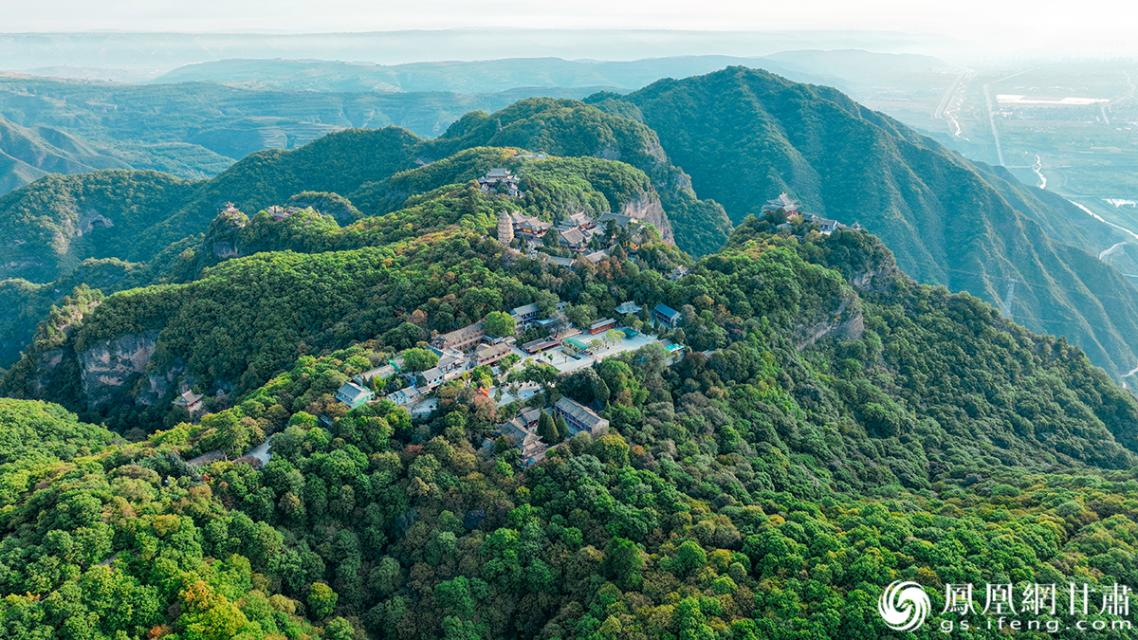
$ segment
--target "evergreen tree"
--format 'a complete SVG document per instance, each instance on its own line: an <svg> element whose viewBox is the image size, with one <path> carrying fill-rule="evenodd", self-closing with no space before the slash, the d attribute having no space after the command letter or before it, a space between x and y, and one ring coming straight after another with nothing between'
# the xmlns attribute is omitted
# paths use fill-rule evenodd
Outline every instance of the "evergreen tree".
<svg viewBox="0 0 1138 640"><path fill-rule="evenodd" d="M569 427L563 415L557 414L554 420L557 436L559 441L565 440L569 433Z"/></svg>
<svg viewBox="0 0 1138 640"><path fill-rule="evenodd" d="M552 445L561 442L562 438L555 421L547 412L541 411L538 422L537 433L547 445Z"/></svg>

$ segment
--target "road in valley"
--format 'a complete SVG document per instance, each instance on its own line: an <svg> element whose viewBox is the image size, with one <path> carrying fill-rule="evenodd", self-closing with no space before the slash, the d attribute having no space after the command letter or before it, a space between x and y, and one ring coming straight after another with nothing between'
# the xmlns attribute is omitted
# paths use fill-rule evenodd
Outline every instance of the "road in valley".
<svg viewBox="0 0 1138 640"><path fill-rule="evenodd" d="M955 137L962 137L962 128L956 115L963 101L963 92L967 82L974 74L971 70L963 70L954 80L944 93L933 114L935 119L943 119L948 123L951 134Z"/></svg>

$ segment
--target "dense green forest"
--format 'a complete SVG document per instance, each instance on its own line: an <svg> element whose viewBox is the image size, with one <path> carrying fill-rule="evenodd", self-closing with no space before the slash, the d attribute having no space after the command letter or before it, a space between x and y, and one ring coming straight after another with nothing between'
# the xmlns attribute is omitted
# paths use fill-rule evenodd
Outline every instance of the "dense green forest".
<svg viewBox="0 0 1138 640"><path fill-rule="evenodd" d="M0 637L26 639L546 639L803 640L889 637L876 600L889 582L915 580L932 596L931 617L914 637L941 637L947 583L1138 585L1138 403L1081 349L1086 333L1052 338L1023 327L974 295L919 283L907 274L908 251L855 226L829 230L785 211L753 215L774 172L817 183L825 195L860 189L852 158L819 165L802 159L844 135L880 151L888 173L967 177L951 189L924 177L883 193L937 195L918 218L944 225L924 240L959 239L968 220L1006 231L942 249L963 259L1003 242L1054 266L1054 282L1084 283L1062 312L1126 311L1129 301L1100 296L1078 249L1048 241L1009 191L988 183L992 176L831 91L734 70L692 81L667 81L627 97L599 93L587 102L526 99L495 114L470 113L433 141L396 129L341 132L296 150L255 153L214 179L193 182L142 171L47 178L0 199L0 240L20 249L0 280L6 370L0 374ZM480 322L492 339L511 332L510 310L527 304L587 330L628 302L642 311L621 312L619 340L651 333L644 347L560 370L544 361L479 363L437 384L426 412L383 398L421 382L446 353L425 350L432 337ZM574 254L549 233L531 246L497 236L503 214L524 214L549 223L619 211L638 214L645 228L606 223ZM741 195L700 200L709 165L675 123L718 91L717 107L690 129ZM539 433L552 447L533 465L500 428L535 409ZM567 398L608 420L607 431L570 433L546 409ZM481 187L477 179L496 166L513 172L519 194ZM912 210L865 193L857 206L884 216ZM740 145L715 114L754 125ZM799 193L810 206L849 221L830 199ZM356 406L338 397L345 387L377 396ZM674 310L674 324L651 323L657 304ZM537 328L514 326L518 343L545 336ZM1022 637L1084 637L1070 628ZM1006 637L978 626L960 638ZM1063 626L1074 621L1061 610L1048 619ZM786 135L817 134L817 147ZM773 112L806 118L791 127Z"/></svg>
<svg viewBox="0 0 1138 640"><path fill-rule="evenodd" d="M1039 337L1004 320L976 298L915 284L900 272L880 242L863 232L778 231L776 220L748 219L723 251L702 259L679 281L663 277L678 256L662 244L588 271L499 258L501 246L460 227L383 247L314 254L268 253L207 269L192 296L165 297L162 288L111 297L69 339L89 341L160 312L217 328L216 334L172 334L168 353L203 354L196 367L286 369L235 393L233 406L129 444L50 405L9 400L0 405L0 435L33 442L11 448L3 467L0 627L8 637L317 638L847 638L885 635L874 604L882 586L902 577L928 585L937 614L944 582L976 581L1129 583L1137 579L1138 404L1063 340ZM598 409L612 421L607 436L580 436L528 469L493 426L518 407L498 406L458 383L440 393L440 411L425 422L385 401L349 412L331 394L350 376L440 330L546 293L598 311L625 299L668 302L685 315L679 337L695 352L671 367L659 348L607 360L546 386L534 405L564 394ZM338 325L303 339L313 353L286 361L290 315L351 308L353 295L332 295L336 275L369 302ZM239 456L272 434L272 457L263 467ZM192 457L217 450L230 459L188 464ZM290 292L261 302L267 291Z"/></svg>

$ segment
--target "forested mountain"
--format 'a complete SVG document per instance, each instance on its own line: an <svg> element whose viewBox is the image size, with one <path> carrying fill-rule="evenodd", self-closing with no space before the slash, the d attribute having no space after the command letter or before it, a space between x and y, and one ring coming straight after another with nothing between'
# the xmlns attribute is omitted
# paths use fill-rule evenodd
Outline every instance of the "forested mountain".
<svg viewBox="0 0 1138 640"><path fill-rule="evenodd" d="M202 380L238 378L199 423L184 422L130 444L44 404L0 400L0 437L25 439L0 466L5 492L0 518L0 620L11 637L110 638L583 638L832 639L887 635L874 605L883 585L900 578L921 581L933 597L933 616L921 637L935 637L944 583L966 578L1104 585L1137 580L1134 482L1138 448L1138 404L1068 343L1028 333L969 295L916 284L898 270L889 251L864 231L839 230L828 236L777 215L744 221L723 249L696 262L660 242L624 243L600 264L564 266L516 256L486 234L508 200L460 183L413 194L406 208L345 226L300 211L280 221L332 245L351 235L356 246L304 245L290 232L258 246L319 252L270 251L226 261L185 282L72 302L40 337L59 378L24 390L68 400L65 380L71 367L125 361L69 357L111 337L135 350L148 334L160 343L143 367L148 390L172 362ZM659 347L608 359L564 377L544 380L532 406L565 396L596 409L611 421L607 435L579 435L529 467L495 429L519 407L499 406L460 378L442 387L437 415L419 421L386 400L350 411L332 395L350 377L431 335L548 295L590 315L629 299L682 309L683 325L670 334L692 352L674 365ZM267 464L242 455L274 433ZM135 435L159 427L134 415ZM408 176L401 184L430 186L429 176ZM678 279L664 277L680 264L691 271ZM629 167L628 185L649 178Z"/></svg>
<svg viewBox="0 0 1138 640"><path fill-rule="evenodd" d="M1123 276L1088 253L1112 232L1061 198L1015 182L1011 176L971 162L884 115L864 108L833 89L795 83L759 70L734 68L683 80L664 80L629 95L619 110L625 116L632 105L657 135L669 158L691 175L696 192L721 203L736 222L781 191L789 191L806 209L851 224L857 221L884 240L905 270L921 281L944 284L951 289L968 291L995 303L1006 303L1012 318L1040 331L1066 336L1089 353L1093 360L1117 377L1138 365L1138 294ZM606 95L595 99L602 108L613 98Z"/></svg>
<svg viewBox="0 0 1138 640"><path fill-rule="evenodd" d="M0 264L0 297L17 301L0 311L0 364L10 363L31 338L36 320L91 272L105 292L173 278L177 255L203 233L228 202L252 214L271 205L286 204L305 193L344 195L357 213L339 217L346 224L353 216L386 213L401 206L417 190L474 179L500 163L537 165L512 150L447 159L454 153L487 145L514 146L561 155L614 159L630 164L651 178L634 194L609 191L599 199L557 201L557 194L543 196L551 211L576 208L597 215L609 209L631 213L656 225L666 240L675 239L681 248L699 255L721 245L731 224L720 205L697 198L685 173L669 163L653 132L636 121L574 101L536 99L522 101L491 116L481 113L467 115L437 139L422 139L403 129L351 130L332 134L294 151L266 151L249 156L209 181L190 182L151 172L100 172L77 176L53 176L0 198L0 244L9 258ZM589 179L604 179L604 175L587 172L585 188ZM600 164L602 174L611 174L613 165ZM423 171L399 174L421 166Z"/></svg>
<svg viewBox="0 0 1138 640"><path fill-rule="evenodd" d="M101 168L128 168L165 171L189 180L212 177L243 156L268 148L294 149L327 133L345 128L399 126L425 136L439 135L464 113L475 109L493 111L528 96L582 97L603 88L630 92L662 77L681 77L711 72L732 64L761 67L797 80L837 86L861 99L877 97L881 85L926 86L933 92L955 71L941 61L919 56L851 51L800 50L761 57L677 56L625 61L567 60L556 58L515 58L466 62L441 62L382 65L312 60L266 59L231 59L191 65L172 70L151 83L125 84L94 81L61 80L0 74L0 113L13 122L0 124L0 130L18 128L15 138L0 133L0 194L50 172L75 172ZM44 68L41 75L105 78L117 75L114 71ZM869 77L860 69L874 69Z"/></svg>
<svg viewBox="0 0 1138 640"><path fill-rule="evenodd" d="M697 256L721 246L731 225L722 207L713 201L699 199L691 187L690 178L669 160L655 133L640 122L617 111L607 111L572 100L528 99L493 114L473 113L459 120L442 136L432 141L427 148L448 154L456 149L487 145L517 147L567 156L592 156L622 161L637 167L651 177L676 234L678 246Z"/></svg>
<svg viewBox="0 0 1138 640"><path fill-rule="evenodd" d="M882 587L899 578L920 581L934 599L926 638L936 632L944 583L963 580L1108 584L1137 582L1138 402L1065 340L1030 333L975 297L913 282L883 243L865 231L840 228L825 236L815 224L776 213L727 222L723 206L699 197L637 105L607 93L584 102L526 100L494 114L470 114L433 141L396 129L339 132L299 149L251 155L212 180L193 182L145 171L49 177L0 199L9 274L34 278L0 285L11 327L43 317L29 346L0 382L0 415L0 601L2 633L16 638L398 638L698 638L731 640L878 637L887 633L874 607ZM540 362L475 367L440 385L426 414L383 399L350 409L338 393L351 378L418 351L431 337L532 302L588 327L625 301L676 308L676 329L627 318L638 330L658 332L687 351L683 359L655 344L563 373ZM639 236L607 226L611 244L588 260L548 244L539 252L501 244L497 236L505 212L556 222L580 211L588 218L621 211L651 226ZM567 397L608 420L607 434L577 434L532 465L498 429L526 406L539 410ZM509 168L519 193L482 188L475 180L496 166ZM511 403L503 390L526 383L534 393ZM737 159L708 137L724 171ZM378 395L404 384L396 377L370 383ZM1005 187L1002 202L1031 194ZM1041 228L1018 213L1018 229ZM748 201L724 199L732 213Z"/></svg>
<svg viewBox="0 0 1138 640"><path fill-rule="evenodd" d="M358 341L399 324L385 289L363 296L355 282L383 280L399 290L413 286L417 296L431 296L433 279L469 252L449 251L431 234L454 226L478 235L492 231L500 211L525 211L534 216L566 216L581 210L594 217L609 211L625 211L656 228L657 235L669 237L672 233L648 176L628 164L593 158L524 158L515 149L477 148L421 168L393 175L389 194L401 203L396 207L378 207L386 214L338 223L334 216L294 205L284 216L263 212L251 218L235 209L222 212L197 241L178 243L178 254L158 256L150 266L153 276L174 283L128 291L88 306L84 300L65 308L58 327L37 337L35 347L14 367L6 388L15 394L51 397L79 410L97 413L122 426L139 420L138 413L157 421L168 411L167 397L182 379L206 386L248 391L308 349L327 349L349 339ZM506 200L481 193L472 180L499 163L514 167L526 190L523 198ZM304 158L290 157L276 166L285 175ZM371 140L383 133L339 133L340 137ZM213 329L203 333L200 323L205 316L215 317ZM137 283L135 269L122 271L127 284ZM244 298L256 307L239 311L233 303ZM299 194L299 199L324 200L309 192ZM335 154L339 158L356 158L361 154ZM331 174L342 180L349 176L342 171ZM326 201L313 203L327 211Z"/></svg>

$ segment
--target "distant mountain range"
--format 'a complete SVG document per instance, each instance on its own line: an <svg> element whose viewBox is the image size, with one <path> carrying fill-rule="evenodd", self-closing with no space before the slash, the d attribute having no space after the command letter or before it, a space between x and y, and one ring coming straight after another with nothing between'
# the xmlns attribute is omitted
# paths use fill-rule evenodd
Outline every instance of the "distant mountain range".
<svg viewBox="0 0 1138 640"><path fill-rule="evenodd" d="M709 73L730 66L758 67L789 77L797 81L830 84L851 92L865 86L895 86L903 82L919 87L937 74L948 74L955 68L933 57L910 54L888 54L857 50L808 50L802 49L748 57L716 55L662 57L626 61L570 60L559 58L518 58L491 60L416 63L388 65L312 60L259 59L227 59L188 65L162 74L153 83L210 82L250 88L336 92L401 92L442 91L464 93L492 92L527 87L610 87L623 90L635 90L661 78L680 78Z"/></svg>
<svg viewBox="0 0 1138 640"><path fill-rule="evenodd" d="M832 84L859 96L872 96L880 84L920 87L950 74L950 66L932 57L849 51L802 51L785 51L768 57L690 56L615 62L546 58L383 65L305 60L263 59L222 60L174 69L147 85L85 80L56 80L0 73L0 118L26 130L0 139L0 152L14 158L0 160L0 194L52 171L69 173L100 168L127 168L164 171L183 178L198 179L216 175L240 158L266 148L294 149L327 133L345 128L404 127L422 136L439 136L456 119L470 110L494 111L527 96L582 97L601 89L634 90L662 77L683 77L710 72L731 65L761 66L801 81ZM100 78L95 69L41 68L41 73ZM58 139L67 136L72 142L55 145L39 138Z"/></svg>
<svg viewBox="0 0 1138 640"><path fill-rule="evenodd" d="M529 89L472 95L438 92L389 94L331 93L240 89L213 84L131 85L0 76L0 194L51 172L71 173L103 168L127 168L164 171L183 178L200 179L219 174L240 158L267 148L292 149L339 129L399 126L428 137L440 134L461 115L472 110L496 110L539 90ZM542 90L551 96L582 97L598 87Z"/></svg>
<svg viewBox="0 0 1138 640"><path fill-rule="evenodd" d="M463 60L535 57L624 60L710 53L750 58L795 49L861 49L895 53L928 52L946 43L925 33L919 36L885 31L695 31L636 29L536 29L494 28L298 34L290 33L0 33L0 70L81 75L89 78L145 80L181 66L221 59L273 58L343 60L375 64L399 64L423 60Z"/></svg>
<svg viewBox="0 0 1138 640"><path fill-rule="evenodd" d="M22 126L8 121L0 117L0 194L52 173L75 173L112 168L126 168L128 164L119 160L106 150L92 146L63 130L47 126Z"/></svg>

